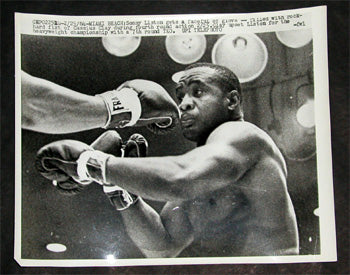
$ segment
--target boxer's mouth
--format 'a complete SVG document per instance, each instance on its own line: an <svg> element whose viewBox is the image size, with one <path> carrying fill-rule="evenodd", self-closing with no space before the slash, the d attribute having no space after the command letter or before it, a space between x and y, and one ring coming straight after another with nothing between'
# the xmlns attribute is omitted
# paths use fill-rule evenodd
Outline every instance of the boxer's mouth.
<svg viewBox="0 0 350 275"><path fill-rule="evenodd" d="M187 128L193 125L195 121L194 117L191 117L193 116L187 114L183 114L181 117L180 122L181 120L181 124L183 128Z"/></svg>

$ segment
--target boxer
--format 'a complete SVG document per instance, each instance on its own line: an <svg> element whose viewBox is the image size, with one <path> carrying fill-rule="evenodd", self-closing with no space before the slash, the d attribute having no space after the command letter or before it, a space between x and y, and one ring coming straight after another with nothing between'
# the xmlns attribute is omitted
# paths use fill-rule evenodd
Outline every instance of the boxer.
<svg viewBox="0 0 350 275"><path fill-rule="evenodd" d="M285 162L281 153L271 138L262 130L250 123L244 121L240 83L234 73L224 67L206 63L192 64L184 70L176 88L181 115L180 122L184 137L197 143L197 147L184 154L176 156L130 158L117 157L92 148L82 142L67 140L56 141L43 147L38 154L38 162L41 166L42 175L50 180L71 177L84 181L92 180L104 186L118 186L139 197L137 203L120 212L127 232L145 257L207 256L259 256L294 255L299 253L298 233L294 209L287 188L287 171ZM164 208L158 213L142 198L164 202ZM53 174L46 168L55 167L59 172Z"/></svg>

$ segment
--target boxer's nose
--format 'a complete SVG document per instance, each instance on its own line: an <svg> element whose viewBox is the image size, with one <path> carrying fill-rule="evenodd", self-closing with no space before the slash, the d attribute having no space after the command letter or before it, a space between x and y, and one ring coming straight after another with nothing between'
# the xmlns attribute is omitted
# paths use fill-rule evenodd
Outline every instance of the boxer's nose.
<svg viewBox="0 0 350 275"><path fill-rule="evenodd" d="M194 107L194 103L192 97L191 97L187 94L186 94L183 99L180 105L179 106L180 111L188 111L193 109Z"/></svg>

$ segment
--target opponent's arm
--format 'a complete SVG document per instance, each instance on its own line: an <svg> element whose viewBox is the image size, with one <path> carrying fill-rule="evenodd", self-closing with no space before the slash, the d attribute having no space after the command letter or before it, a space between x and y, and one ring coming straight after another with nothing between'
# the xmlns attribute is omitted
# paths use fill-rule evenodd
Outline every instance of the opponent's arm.
<svg viewBox="0 0 350 275"><path fill-rule="evenodd" d="M174 128L179 116L179 112L176 104L163 87L155 82L141 79L130 80L120 85L117 89L105 92L96 96L91 96L77 92L40 78L34 77L24 72L21 73L22 103L22 127L28 129L40 132L60 134L81 131L101 127L110 129L113 128L121 128L129 126L146 126L152 131L156 133L163 133Z"/></svg>
<svg viewBox="0 0 350 275"><path fill-rule="evenodd" d="M22 71L21 75L22 103L22 126L23 128L40 132L61 134L86 130L101 127L104 125L107 119L107 113L105 105L102 98L83 94L61 86L49 81L40 78L34 77Z"/></svg>

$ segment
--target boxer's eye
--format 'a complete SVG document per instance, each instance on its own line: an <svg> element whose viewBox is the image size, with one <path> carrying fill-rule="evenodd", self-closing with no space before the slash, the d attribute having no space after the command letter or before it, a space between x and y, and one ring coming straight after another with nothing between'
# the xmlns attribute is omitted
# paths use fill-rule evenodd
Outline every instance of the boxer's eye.
<svg viewBox="0 0 350 275"><path fill-rule="evenodd" d="M196 97L200 97L203 93L203 91L199 89L195 89L197 90L194 90L193 95Z"/></svg>

